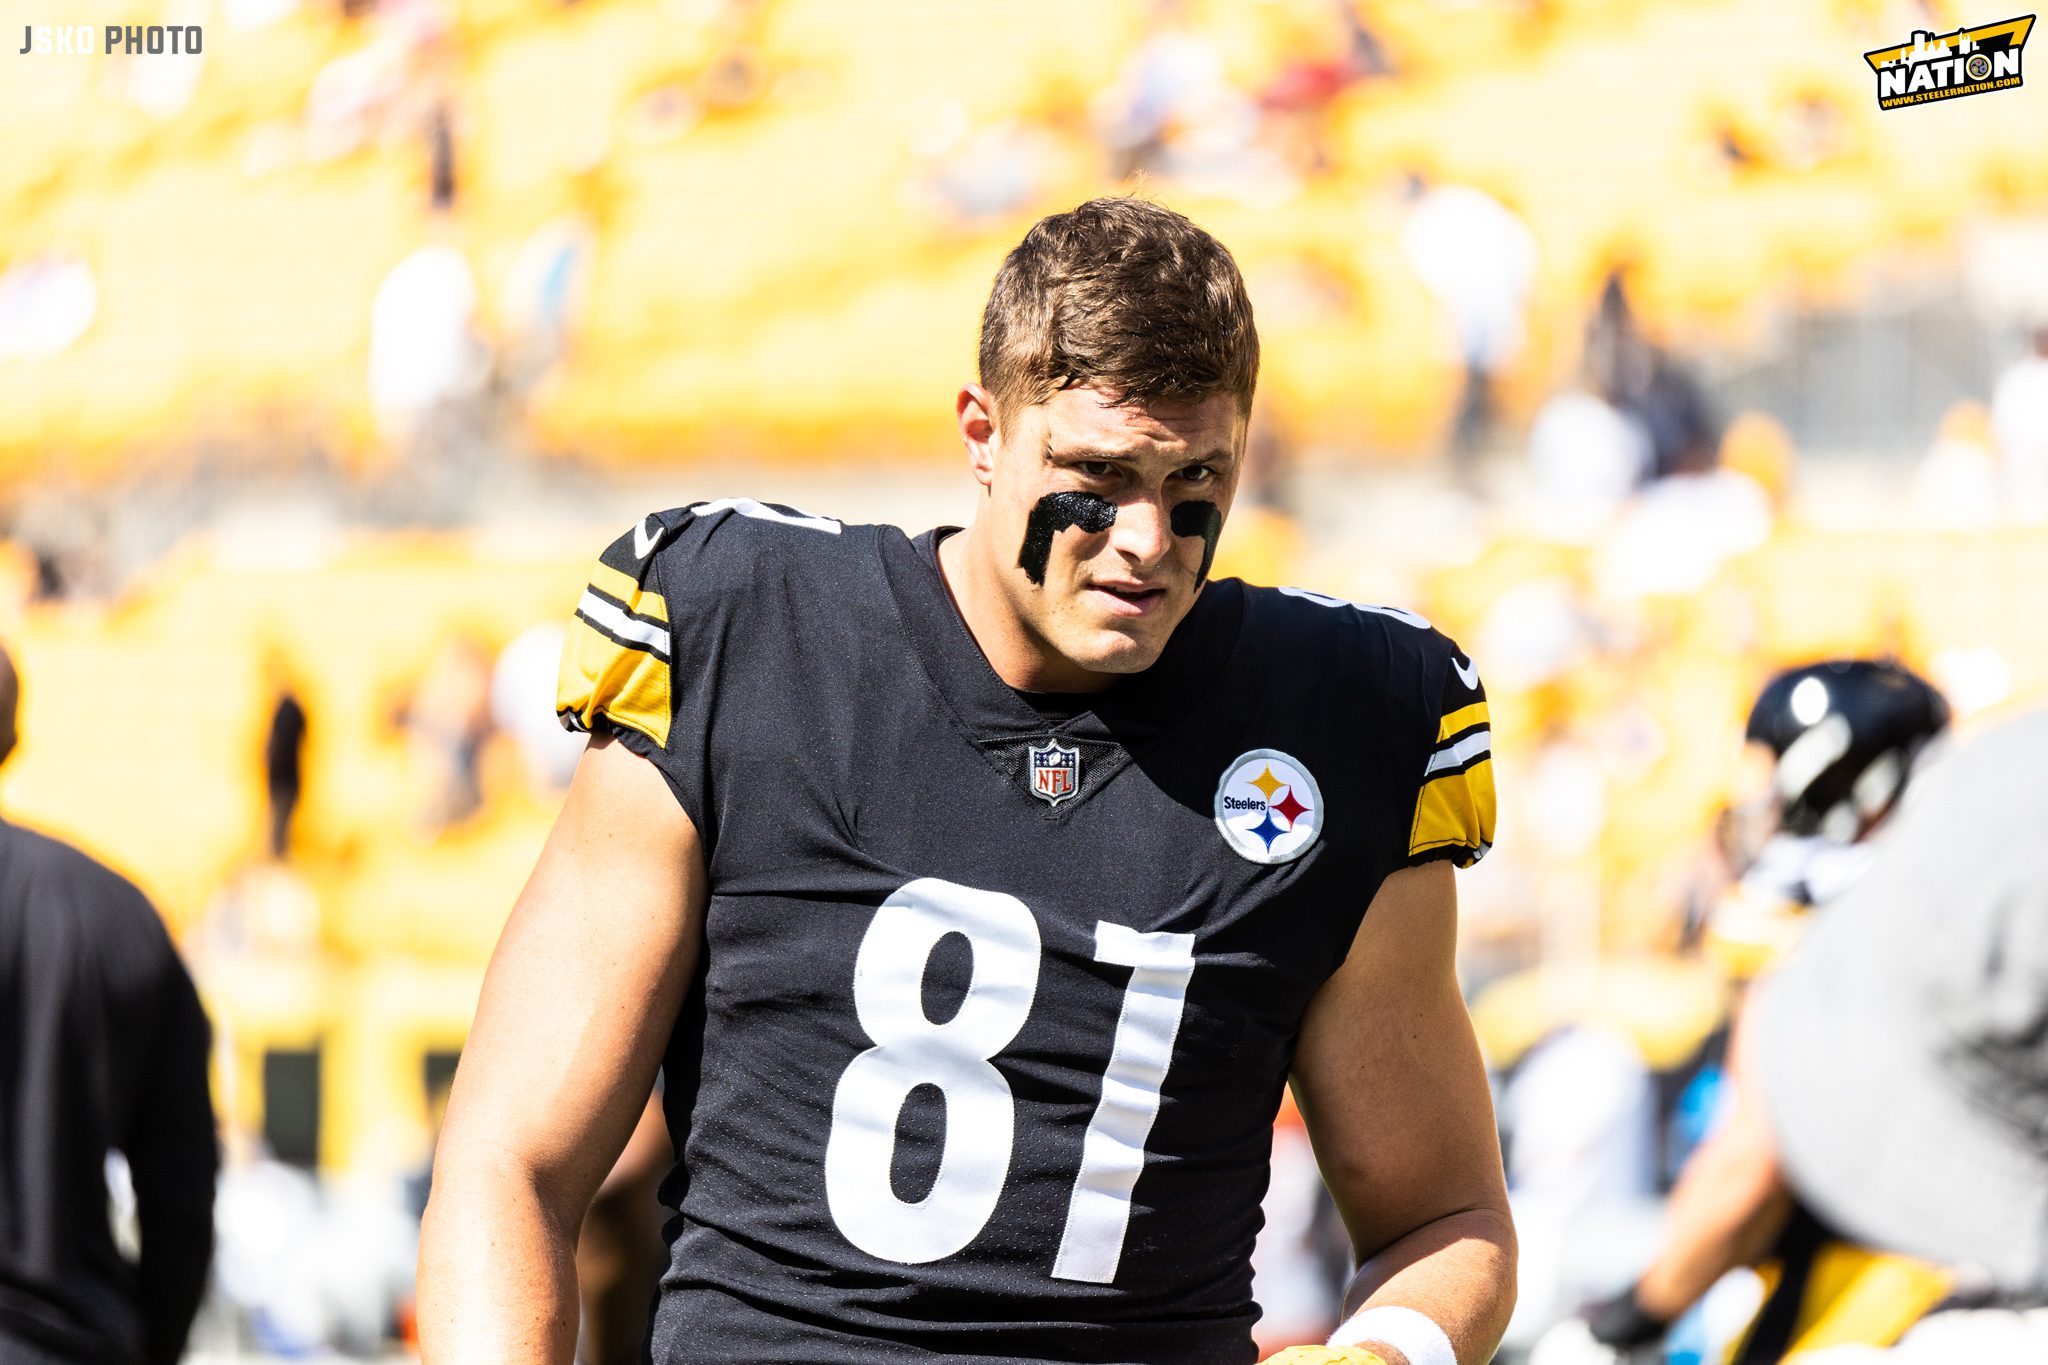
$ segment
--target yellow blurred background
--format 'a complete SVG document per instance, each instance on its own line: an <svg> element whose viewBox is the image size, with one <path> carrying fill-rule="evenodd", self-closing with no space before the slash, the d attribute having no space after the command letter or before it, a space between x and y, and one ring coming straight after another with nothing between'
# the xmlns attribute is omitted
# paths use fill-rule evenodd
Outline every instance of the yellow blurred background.
<svg viewBox="0 0 2048 1365"><path fill-rule="evenodd" d="M1255 498L1236 515L1217 571L1417 608L1463 643L1488 673L1502 807L1498 850L1466 883L1466 975L1475 989L1521 968L1670 951L1693 870L1730 792L1748 703L1774 668L1836 654L1894 656L1942 686L1966 723L2048 696L2048 527L1998 386L2048 316L2048 112L2037 87L1882 113L1862 54L1934 25L1999 17L1885 0L1235 0L941 3L937 0L53 0L21 4L0 43L30 23L198 23L199 57L13 55L0 94L0 629L24 676L23 747L0 775L0 811L83 845L143 885L191 958L221 1035L217 1091L230 1132L336 1174L417 1171L490 948L559 801L561 752L544 741L548 625L567 618L593 554L642 510L740 492L914 528L966 512L949 404L971 372L979 308L1000 257L1038 215L1133 187L1195 217L1238 255L1264 341ZM1614 392L1615 348L1681 375L1712 416L1621 478L1579 457L1636 398ZM269 849L265 740L287 693L306 715L303 784L282 858ZM1490 1044L1512 1052L1550 1017L1535 1005L1488 1024ZM1448 268L1428 237L1447 222L1475 245Z"/></svg>

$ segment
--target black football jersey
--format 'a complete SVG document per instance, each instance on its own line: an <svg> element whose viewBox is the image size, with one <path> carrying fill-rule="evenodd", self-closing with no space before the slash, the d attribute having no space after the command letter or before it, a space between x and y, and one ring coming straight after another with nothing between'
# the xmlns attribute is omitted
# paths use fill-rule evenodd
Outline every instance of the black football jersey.
<svg viewBox="0 0 2048 1365"><path fill-rule="evenodd" d="M732 498L652 515L607 549L579 603L562 667L559 713L570 727L609 732L656 764L703 838L710 888L701 970L665 1053L665 1106L680 1158L662 1193L673 1209L651 1353L663 1365L766 1361L1243 1362L1254 1360L1249 1259L1266 1184L1270 1134L1306 1003L1342 960L1382 878L1420 860L1475 861L1491 840L1493 798L1486 702L1473 665L1420 617L1293 590L1210 581L1155 666L1085 698L1022 694L999 681L956 612L936 562L937 540Z"/></svg>

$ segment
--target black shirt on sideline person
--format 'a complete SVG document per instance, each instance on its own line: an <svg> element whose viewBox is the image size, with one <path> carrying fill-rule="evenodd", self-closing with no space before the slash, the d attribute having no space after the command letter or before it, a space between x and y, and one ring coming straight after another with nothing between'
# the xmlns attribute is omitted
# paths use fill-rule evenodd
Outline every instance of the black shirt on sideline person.
<svg viewBox="0 0 2048 1365"><path fill-rule="evenodd" d="M208 1080L209 1026L194 986L153 907L135 886L67 844L0 821L0 1365L90 1362L94 1365L172 1365L180 1356L203 1290L212 1248L212 1207L219 1157ZM106 1166L109 1150L121 1150L131 1170L141 1235L140 1262L129 1262L117 1248L110 1223Z"/></svg>

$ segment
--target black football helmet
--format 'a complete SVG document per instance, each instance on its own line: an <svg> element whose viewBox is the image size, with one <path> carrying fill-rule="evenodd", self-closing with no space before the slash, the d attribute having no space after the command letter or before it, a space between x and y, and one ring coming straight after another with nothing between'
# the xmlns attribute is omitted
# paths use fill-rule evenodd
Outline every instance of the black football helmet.
<svg viewBox="0 0 2048 1365"><path fill-rule="evenodd" d="M1779 674L1764 687L1749 716L1745 738L1767 746L1775 756L1771 786L1780 832L1797 837L1816 836L1841 844L1859 840L1891 809L1922 747L1946 729L1950 720L1950 706L1933 686L1909 670L1892 662L1852 659L1811 664Z"/></svg>

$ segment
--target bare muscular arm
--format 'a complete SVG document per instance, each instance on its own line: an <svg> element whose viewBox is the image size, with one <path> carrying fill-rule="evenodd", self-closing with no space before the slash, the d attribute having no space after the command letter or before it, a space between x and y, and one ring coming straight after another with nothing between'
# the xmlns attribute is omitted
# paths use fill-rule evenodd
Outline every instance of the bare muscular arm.
<svg viewBox="0 0 2048 1365"><path fill-rule="evenodd" d="M580 764L561 813L495 951L452 1091L422 1232L418 1291L422 1356L427 1365L569 1365L579 1319L573 1249L585 1210L638 1120L700 952L706 881L698 835L653 765L618 744L595 738Z"/></svg>
<svg viewBox="0 0 2048 1365"><path fill-rule="evenodd" d="M1513 1308L1516 1251L1485 1071L1455 977L1456 899L1452 867L1436 861L1391 875L1378 892L1344 964L1319 992L1308 1010L1297 1051L1293 1084L1327 1183L1341 1210L1362 1265L1345 1297L1347 1315L1365 1307L1404 1306L1423 1313L1445 1329L1462 1365L1489 1361ZM1407 1365L1399 1353L1366 1340L1394 1365Z"/></svg>

